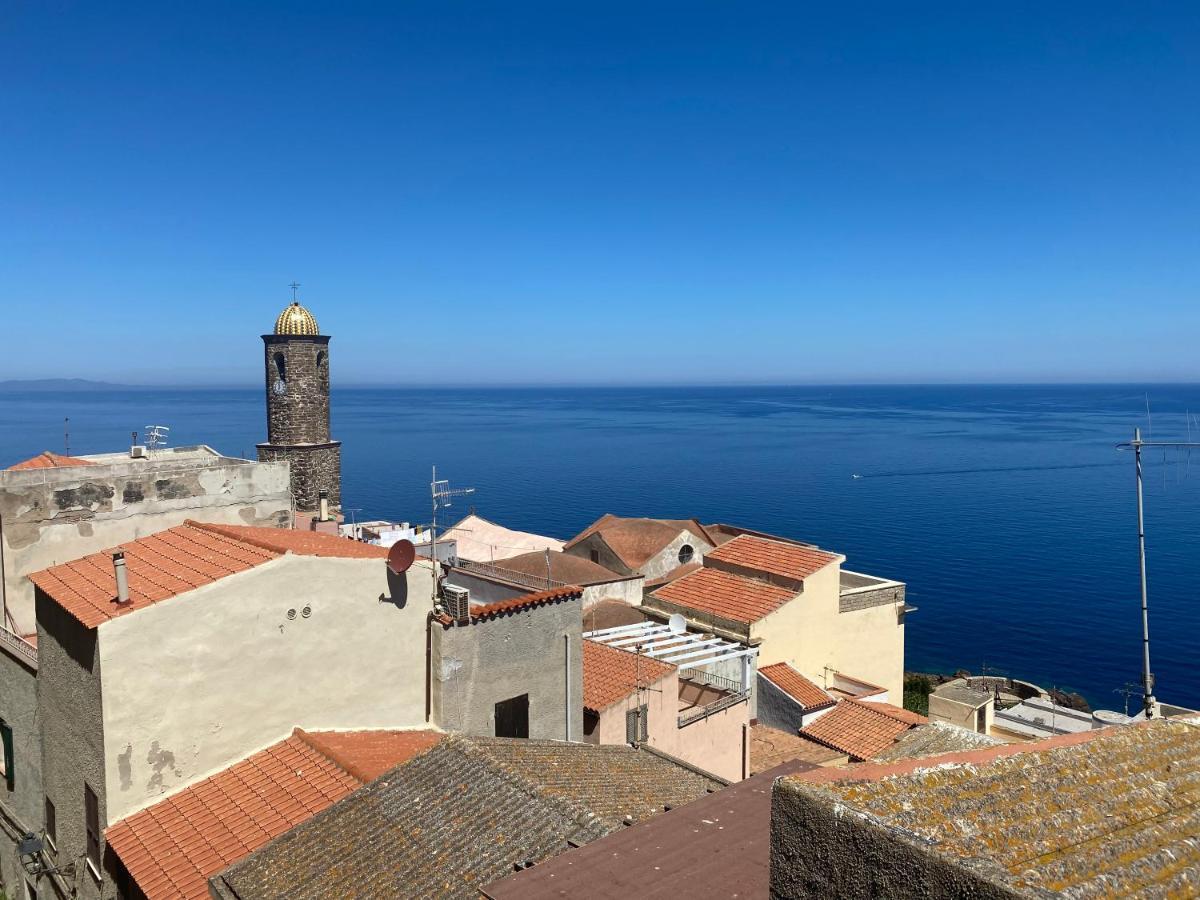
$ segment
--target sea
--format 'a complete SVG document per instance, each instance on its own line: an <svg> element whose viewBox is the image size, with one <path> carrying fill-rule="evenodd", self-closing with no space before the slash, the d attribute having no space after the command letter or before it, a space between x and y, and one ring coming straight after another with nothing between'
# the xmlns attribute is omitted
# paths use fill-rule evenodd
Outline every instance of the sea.
<svg viewBox="0 0 1200 900"><path fill-rule="evenodd" d="M429 522L431 467L454 488L475 488L439 515L447 523L473 511L511 527L567 538L604 513L726 522L807 541L845 554L847 568L905 581L912 612L907 619L906 666L917 671L999 673L1082 694L1095 707L1121 710L1141 677L1141 621L1133 454L1117 447L1138 427L1157 440L1200 440L1200 385L888 386L455 389L335 388L332 431L343 443L343 506L354 518ZM45 449L63 451L65 418L71 453L112 452L150 424L168 425L171 445L206 443L229 455L253 456L266 431L262 389L123 389L0 394L0 464L10 464ZM1145 450L1145 507L1152 665L1160 701L1200 707L1197 649L1200 624L1200 457L1179 449Z"/></svg>

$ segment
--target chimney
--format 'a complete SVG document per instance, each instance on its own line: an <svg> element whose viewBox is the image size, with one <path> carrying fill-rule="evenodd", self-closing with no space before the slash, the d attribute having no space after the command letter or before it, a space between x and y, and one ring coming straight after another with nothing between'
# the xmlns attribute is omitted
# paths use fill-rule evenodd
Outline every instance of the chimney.
<svg viewBox="0 0 1200 900"><path fill-rule="evenodd" d="M324 522L329 520L329 515L328 492L323 490L319 492L319 521Z"/></svg>
<svg viewBox="0 0 1200 900"><path fill-rule="evenodd" d="M123 551L118 550L113 552L113 561L117 590L117 595L114 601L120 605L124 605L130 602L126 565Z"/></svg>

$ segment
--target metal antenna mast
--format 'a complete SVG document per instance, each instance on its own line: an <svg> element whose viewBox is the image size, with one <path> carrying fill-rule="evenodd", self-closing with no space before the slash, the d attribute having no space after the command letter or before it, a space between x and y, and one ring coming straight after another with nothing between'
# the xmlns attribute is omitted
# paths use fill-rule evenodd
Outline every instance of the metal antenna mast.
<svg viewBox="0 0 1200 900"><path fill-rule="evenodd" d="M1187 448L1200 447L1200 443L1163 441L1155 442L1142 440L1139 427L1135 427L1132 442L1118 444L1118 449L1133 449L1135 460L1137 515L1141 596L1143 657L1142 687L1144 711L1147 719L1158 717L1157 703L1153 693L1154 681L1150 666L1147 581L1143 503L1143 484L1142 451L1143 447L1162 447L1166 447Z"/></svg>
<svg viewBox="0 0 1200 900"><path fill-rule="evenodd" d="M432 468L432 476L430 485L432 514L430 529L431 557L434 568L433 591L433 598L436 603L438 583L437 573L439 564L437 557L437 516L439 508L447 508L451 506L453 498L474 493L475 487L451 489L448 480L438 480L436 473L436 464Z"/></svg>

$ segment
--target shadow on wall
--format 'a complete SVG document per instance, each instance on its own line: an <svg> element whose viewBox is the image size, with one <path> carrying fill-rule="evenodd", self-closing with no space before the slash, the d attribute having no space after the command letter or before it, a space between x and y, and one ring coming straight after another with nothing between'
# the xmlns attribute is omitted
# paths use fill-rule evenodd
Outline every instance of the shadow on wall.
<svg viewBox="0 0 1200 900"><path fill-rule="evenodd" d="M405 609L408 599L408 585L406 573L397 574L387 568L388 595L380 594L379 603L389 603L394 605L399 609Z"/></svg>

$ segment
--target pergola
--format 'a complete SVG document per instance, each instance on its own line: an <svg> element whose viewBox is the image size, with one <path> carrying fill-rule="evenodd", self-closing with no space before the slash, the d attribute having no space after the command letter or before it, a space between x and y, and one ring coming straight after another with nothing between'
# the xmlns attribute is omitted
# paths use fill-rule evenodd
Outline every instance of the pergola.
<svg viewBox="0 0 1200 900"><path fill-rule="evenodd" d="M740 685L742 693L750 690L751 661L758 655L758 649L710 635L686 631L675 631L666 623L646 622L604 629L583 633L584 638L616 648L639 652L644 656L691 669L696 669L710 664L738 658L742 659Z"/></svg>

